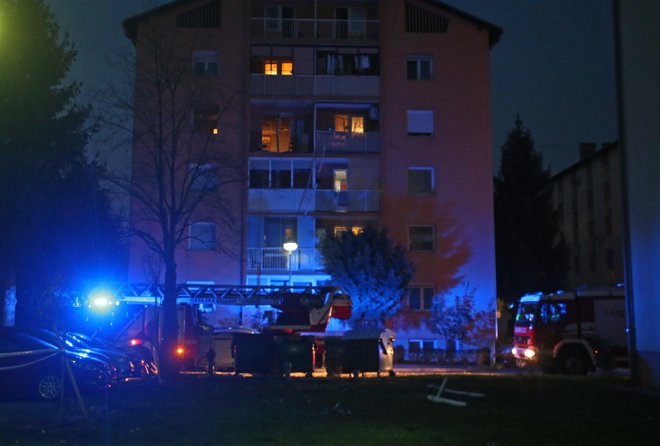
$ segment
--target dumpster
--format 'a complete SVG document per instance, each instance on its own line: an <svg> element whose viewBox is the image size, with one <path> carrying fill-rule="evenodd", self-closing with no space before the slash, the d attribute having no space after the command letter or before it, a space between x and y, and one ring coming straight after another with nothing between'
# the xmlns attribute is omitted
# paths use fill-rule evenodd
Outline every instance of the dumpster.
<svg viewBox="0 0 660 446"><path fill-rule="evenodd" d="M287 375L292 372L300 372L311 375L314 367L314 338L309 336L290 335L286 334L261 333L257 334L234 334L235 373L249 373L271 375Z"/></svg>
<svg viewBox="0 0 660 446"><path fill-rule="evenodd" d="M340 337L327 337L324 341L326 372L331 376L347 373L357 377L365 372L376 372L379 377L382 372L394 377L393 365L394 347L393 349L394 334L391 330L367 329L350 330Z"/></svg>

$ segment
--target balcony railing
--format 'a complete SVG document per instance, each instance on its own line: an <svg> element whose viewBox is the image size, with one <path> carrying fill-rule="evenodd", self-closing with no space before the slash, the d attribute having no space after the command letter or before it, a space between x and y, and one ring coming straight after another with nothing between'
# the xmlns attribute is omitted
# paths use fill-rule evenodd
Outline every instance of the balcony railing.
<svg viewBox="0 0 660 446"><path fill-rule="evenodd" d="M356 40L377 41L379 37L379 20L343 20L321 19L290 19L258 17L251 19L251 39L259 39L303 40Z"/></svg>
<svg viewBox="0 0 660 446"><path fill-rule="evenodd" d="M316 211L347 212L376 212L380 210L380 193L376 190L350 190L344 191L322 190L316 190Z"/></svg>
<svg viewBox="0 0 660 446"><path fill-rule="evenodd" d="M253 96L318 96L349 97L353 96L362 97L379 97L379 76L371 76L297 75L288 76L278 75L251 74L251 92Z"/></svg>
<svg viewBox="0 0 660 446"><path fill-rule="evenodd" d="M315 153L376 153L380 152L380 132L374 132L358 133L327 131L315 131Z"/></svg>
<svg viewBox="0 0 660 446"><path fill-rule="evenodd" d="M247 267L250 270L290 271L319 271L323 270L322 256L317 248L299 248L290 254L282 248L275 248L248 248Z"/></svg>

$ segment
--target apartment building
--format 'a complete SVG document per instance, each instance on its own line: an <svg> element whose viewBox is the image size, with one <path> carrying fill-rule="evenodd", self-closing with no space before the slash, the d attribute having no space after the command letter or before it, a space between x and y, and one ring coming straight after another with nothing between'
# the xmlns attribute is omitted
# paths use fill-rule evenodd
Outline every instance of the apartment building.
<svg viewBox="0 0 660 446"><path fill-rule="evenodd" d="M567 282L567 287L616 285L623 283L623 249L621 157L618 142L602 144L601 149L594 143L580 143L579 148L580 160L575 164L558 173L551 179L554 203L559 212L561 232L564 236L570 252L570 258Z"/></svg>
<svg viewBox="0 0 660 446"><path fill-rule="evenodd" d="M218 222L201 216L189 222L189 241L177 252L178 282L261 285L317 285L329 282L317 245L323 234L357 231L369 224L385 227L396 242L407 248L408 257L415 264L415 274L400 312L390 323L397 333L397 342L410 350L443 347L443 340L426 326L430 306L437 296L463 294L467 288L474 293L478 310L492 312L492 339L495 335L495 287L489 61L491 49L501 37L501 28L440 2L424 0L355 0L333 1L293 0L283 3L267 0L183 0L166 4L124 21L125 31L136 47L136 95L144 91L140 82L172 58L184 62L194 93L190 93L188 127L196 143L223 153L236 153L237 181L227 183L222 196L231 202ZM163 273L149 262L149 250L138 240L131 243L129 279L138 282ZM139 173L150 145L138 137L151 127L136 119L133 171ZM151 45L171 42L170 59L153 51ZM215 324L237 323L224 314L211 313L208 319ZM160 103L151 98L136 104L137 110ZM296 250L284 250L284 243L295 241ZM245 309L237 309L233 317L242 317ZM145 222L144 231L155 229Z"/></svg>

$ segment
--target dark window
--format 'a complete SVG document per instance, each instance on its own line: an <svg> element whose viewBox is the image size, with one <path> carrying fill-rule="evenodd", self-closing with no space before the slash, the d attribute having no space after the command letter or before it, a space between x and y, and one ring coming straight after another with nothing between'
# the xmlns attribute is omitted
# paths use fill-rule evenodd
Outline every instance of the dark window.
<svg viewBox="0 0 660 446"><path fill-rule="evenodd" d="M420 168L417 167L408 169L408 192L411 194L428 194L434 192L434 172L433 168Z"/></svg>
<svg viewBox="0 0 660 446"><path fill-rule="evenodd" d="M409 226L409 250L414 251L432 251L434 248L434 230L433 226Z"/></svg>
<svg viewBox="0 0 660 446"><path fill-rule="evenodd" d="M427 80L431 79L432 71L432 58L429 56L409 56L406 62L407 79L412 80Z"/></svg>
<svg viewBox="0 0 660 446"><path fill-rule="evenodd" d="M194 109L193 124L193 130L195 133L216 134L218 133L218 125L219 115L217 107L206 107L202 108Z"/></svg>
<svg viewBox="0 0 660 446"><path fill-rule="evenodd" d="M189 250L215 250L216 241L215 224L211 223L195 223L190 225L189 242Z"/></svg>

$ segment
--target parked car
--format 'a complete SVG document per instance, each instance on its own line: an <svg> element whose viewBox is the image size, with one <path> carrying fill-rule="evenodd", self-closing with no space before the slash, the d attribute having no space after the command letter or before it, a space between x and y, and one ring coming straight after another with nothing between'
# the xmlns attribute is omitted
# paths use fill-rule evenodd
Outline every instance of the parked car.
<svg viewBox="0 0 660 446"><path fill-rule="evenodd" d="M80 355L97 359L106 363L113 369L113 373L116 381L124 379L130 371L131 366L126 364L126 362L120 362L118 358L114 358L104 352L99 351L87 348L83 348L68 341L64 335L59 335L52 331L43 328L30 326L21 326L14 329L40 339L54 346L63 348L71 352L77 353ZM129 369L127 373L126 369Z"/></svg>
<svg viewBox="0 0 660 446"><path fill-rule="evenodd" d="M42 400L50 401L58 399L62 393L72 388L65 366L64 360L68 362L78 387L82 391L96 391L109 388L114 380L114 373L110 365L101 360L76 352L63 349L19 330L3 327L0 331L0 394L28 396L36 397Z"/></svg>
<svg viewBox="0 0 660 446"><path fill-rule="evenodd" d="M146 356L139 350L129 347L118 347L109 341L99 337L91 336L76 332L67 332L64 337L67 341L80 348L85 348L90 349L104 353L115 359L120 360L124 363L128 360L132 367L131 377L136 378L142 378L151 375L157 374L157 370L153 362L153 358L150 353Z"/></svg>

